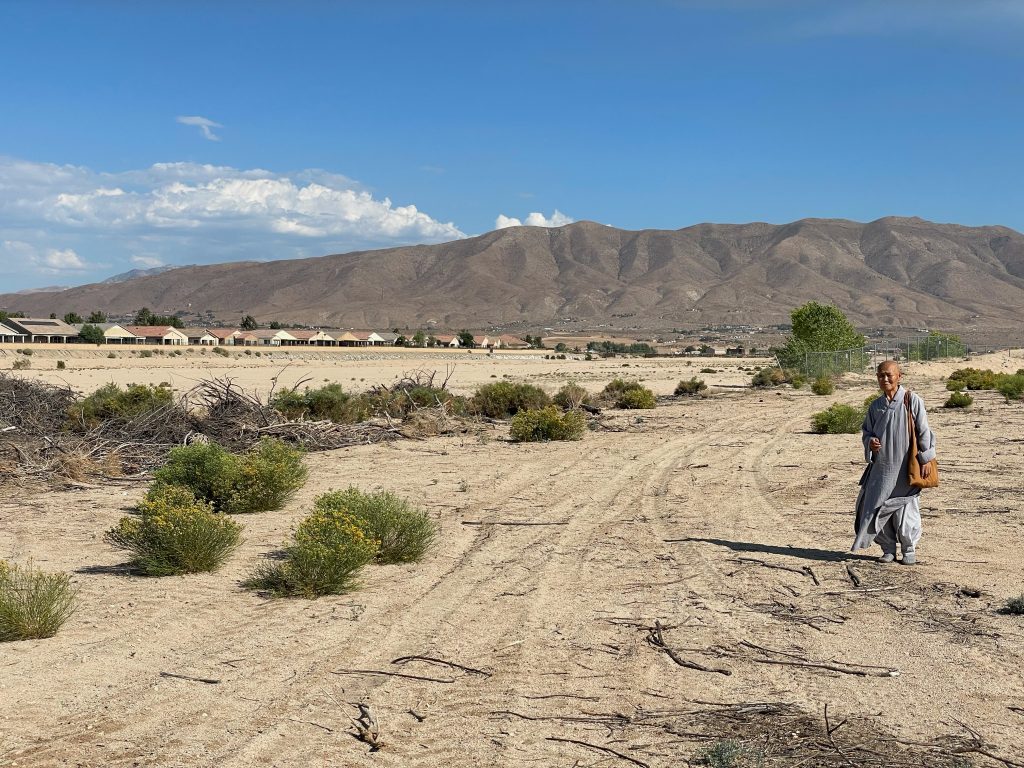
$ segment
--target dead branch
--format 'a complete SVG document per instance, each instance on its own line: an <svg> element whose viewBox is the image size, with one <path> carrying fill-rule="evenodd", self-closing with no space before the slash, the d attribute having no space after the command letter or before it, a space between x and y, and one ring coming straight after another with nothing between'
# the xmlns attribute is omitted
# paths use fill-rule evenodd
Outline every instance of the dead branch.
<svg viewBox="0 0 1024 768"><path fill-rule="evenodd" d="M729 669L722 667L710 667L683 658L665 642L662 631L663 627L659 620L655 620L654 627L649 632L647 639L648 643L657 648L665 652L673 662L682 667L705 672L711 672L721 674L728 676L732 674Z"/></svg>
<svg viewBox="0 0 1024 768"><path fill-rule="evenodd" d="M217 679L197 677L162 671L159 673L160 677L178 679L209 684L219 684L222 680Z"/></svg>
<svg viewBox="0 0 1024 768"><path fill-rule="evenodd" d="M629 756L614 749L579 740L559 737L546 737L546 740L556 742L573 744L585 747L593 750L612 755L642 768L650 768L649 764Z"/></svg>
<svg viewBox="0 0 1024 768"><path fill-rule="evenodd" d="M395 659L390 663L401 665L414 661L422 661L427 663L446 666L464 671L471 674L476 674L485 677L491 677L492 673L479 669L433 657L420 655L411 655L400 657Z"/></svg>
<svg viewBox="0 0 1024 768"><path fill-rule="evenodd" d="M359 710L359 718L350 718L356 730L356 738L370 746L370 751L375 752L381 749L384 745L380 738L380 731L378 723L370 705L360 703L356 705Z"/></svg>
<svg viewBox="0 0 1024 768"><path fill-rule="evenodd" d="M351 669L349 670L334 670L330 671L331 674L342 675L373 675L394 677L421 681L425 681L449 684L457 682L455 678L438 678L379 670L357 669Z"/></svg>

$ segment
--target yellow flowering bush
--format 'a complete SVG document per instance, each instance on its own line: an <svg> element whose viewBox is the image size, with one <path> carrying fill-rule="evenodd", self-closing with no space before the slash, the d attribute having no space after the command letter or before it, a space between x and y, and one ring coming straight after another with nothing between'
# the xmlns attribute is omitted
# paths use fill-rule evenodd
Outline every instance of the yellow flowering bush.
<svg viewBox="0 0 1024 768"><path fill-rule="evenodd" d="M383 564L407 563L419 560L434 542L437 532L435 523L425 512L416 508L407 501L390 492L384 491L364 493L353 486L343 491L332 491L316 498L314 504L315 513L352 515L369 536L380 544L374 560Z"/></svg>
<svg viewBox="0 0 1024 768"><path fill-rule="evenodd" d="M300 523L295 532L292 543L285 546L283 560L260 564L244 585L251 589L264 590L280 596L296 596L312 599L323 595L347 593L357 587L357 577L362 567L373 560L379 548L379 541L370 537L359 519L344 509L318 509Z"/></svg>
<svg viewBox="0 0 1024 768"><path fill-rule="evenodd" d="M210 503L197 499L190 490L182 486L158 485L151 489L138 507L139 515L123 517L105 536L106 542L132 553L132 565L148 576L161 576L212 571L217 570L240 544L242 526L222 514L215 513Z"/></svg>
<svg viewBox="0 0 1024 768"><path fill-rule="evenodd" d="M69 576L63 573L51 574L38 570L30 563L26 566L19 566L0 559L0 642L52 637L75 610L77 601L77 589L71 585Z"/></svg>

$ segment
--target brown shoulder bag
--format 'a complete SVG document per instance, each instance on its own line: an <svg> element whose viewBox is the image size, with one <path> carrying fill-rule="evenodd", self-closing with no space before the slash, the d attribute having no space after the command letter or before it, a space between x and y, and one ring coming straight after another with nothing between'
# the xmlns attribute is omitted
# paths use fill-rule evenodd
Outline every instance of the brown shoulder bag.
<svg viewBox="0 0 1024 768"><path fill-rule="evenodd" d="M914 488L930 488L939 486L939 472L936 458L926 463L931 468L928 477L922 477L921 471L922 467L918 459L918 444L916 434L916 426L911 407L911 395L909 390L905 391L904 404L907 410L910 444L910 451L908 465L908 484Z"/></svg>

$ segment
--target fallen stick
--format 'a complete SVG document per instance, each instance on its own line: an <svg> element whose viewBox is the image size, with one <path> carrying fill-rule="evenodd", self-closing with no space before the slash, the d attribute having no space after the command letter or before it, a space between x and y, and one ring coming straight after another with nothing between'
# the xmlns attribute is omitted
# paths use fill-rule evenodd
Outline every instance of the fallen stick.
<svg viewBox="0 0 1024 768"><path fill-rule="evenodd" d="M902 587L896 586L889 586L887 587L865 588L859 588L842 590L830 591L820 594L829 595L836 595L854 593L867 593L898 590Z"/></svg>
<svg viewBox="0 0 1024 768"><path fill-rule="evenodd" d="M480 520L478 521L460 521L464 525L493 525L516 526L556 526L567 525L569 521L551 522L519 521L504 521Z"/></svg>
<svg viewBox="0 0 1024 768"><path fill-rule="evenodd" d="M659 620L655 620L654 629L649 631L647 640L653 646L665 652L673 662L682 667L705 672L711 672L731 676L731 670L723 667L710 667L682 658L671 648L665 643L662 632L663 627Z"/></svg>
<svg viewBox="0 0 1024 768"><path fill-rule="evenodd" d="M449 684L456 682L456 679L438 678L401 673L377 670L356 669L350 670L334 670L330 671L331 674L342 675L374 675L395 677L414 680L434 682Z"/></svg>
<svg viewBox="0 0 1024 768"><path fill-rule="evenodd" d="M558 737L545 737L549 741L574 744L604 753L612 755L642 768L650 768L649 764L629 756L610 748L578 740Z"/></svg>
<svg viewBox="0 0 1024 768"><path fill-rule="evenodd" d="M739 557L734 559L736 562L751 563L757 564L767 568L792 572L801 575L806 575L805 571L799 569L786 566L773 564L756 558Z"/></svg>
<svg viewBox="0 0 1024 768"><path fill-rule="evenodd" d="M199 682L206 684L219 684L222 680L217 679L197 677L162 671L158 674L162 677L178 679L190 681Z"/></svg>
<svg viewBox="0 0 1024 768"><path fill-rule="evenodd" d="M801 659L790 654L762 647L742 640L740 645L766 653L775 653L792 657L788 659L773 659L753 657L747 659L753 662L774 665L824 669L841 673L859 676L888 677L896 677L900 674L898 669L868 665L852 664L844 662L814 662Z"/></svg>
<svg viewBox="0 0 1024 768"><path fill-rule="evenodd" d="M861 586L861 578L853 568L853 567L847 564L846 570L855 588Z"/></svg>
<svg viewBox="0 0 1024 768"><path fill-rule="evenodd" d="M451 667L470 673L488 677L492 676L492 674L483 670L466 666L453 662L449 662L438 658L420 655L411 655L400 657L395 659L390 663L401 665L413 661L419 661Z"/></svg>
<svg viewBox="0 0 1024 768"><path fill-rule="evenodd" d="M820 586L820 582L811 566L803 566L802 570L806 574L811 578L815 586Z"/></svg>

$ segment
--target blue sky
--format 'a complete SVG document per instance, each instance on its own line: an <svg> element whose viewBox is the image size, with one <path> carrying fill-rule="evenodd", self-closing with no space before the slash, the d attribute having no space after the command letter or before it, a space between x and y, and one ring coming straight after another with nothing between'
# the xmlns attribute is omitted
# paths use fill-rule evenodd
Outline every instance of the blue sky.
<svg viewBox="0 0 1024 768"><path fill-rule="evenodd" d="M0 226L0 291L91 282L132 268L233 260L289 258L457 238L519 222L547 226L587 219L629 229L685 227L700 222L789 221L805 217L875 218L901 214L972 225L1000 224L1024 230L1024 3L1013 0L676 0L500 2L53 2L0 0Z"/></svg>

